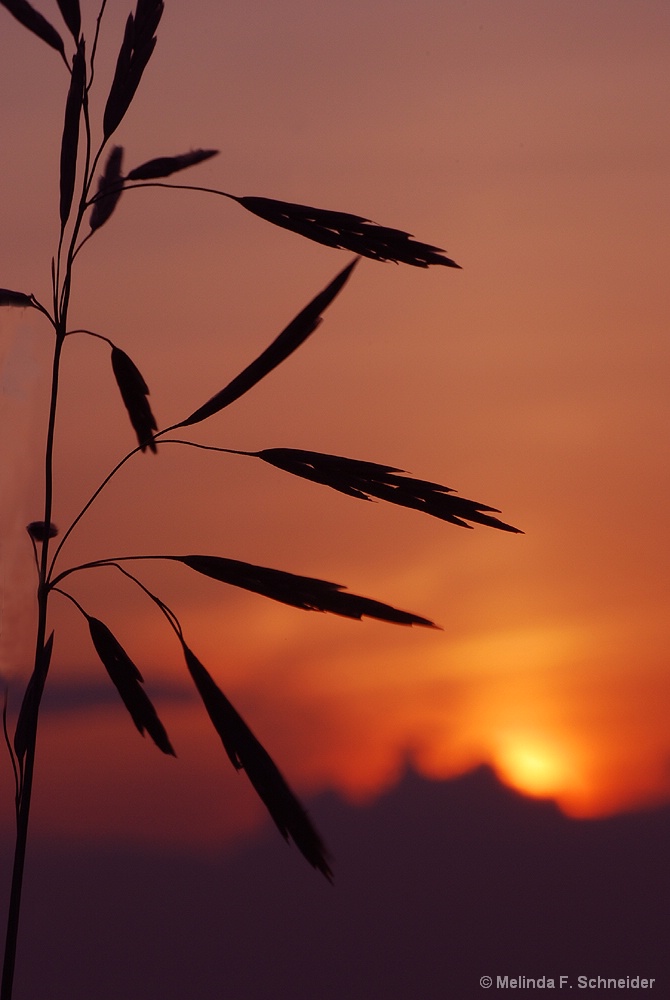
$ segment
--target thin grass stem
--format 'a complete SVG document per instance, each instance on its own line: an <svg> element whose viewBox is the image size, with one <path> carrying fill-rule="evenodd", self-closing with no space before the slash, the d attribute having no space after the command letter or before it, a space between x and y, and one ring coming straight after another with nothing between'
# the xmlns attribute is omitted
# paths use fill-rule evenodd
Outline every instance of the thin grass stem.
<svg viewBox="0 0 670 1000"><path fill-rule="evenodd" d="M24 871L27 846L37 737L39 703L35 708L34 716L27 739L27 745L18 792L17 831L13 864L4 959L0 995L0 1000L11 1000L13 989ZM53 357L51 391L45 457L44 524L50 524L53 504L53 460L58 394L60 363L64 337L58 328ZM35 651L34 672L38 670L45 649L49 590L47 585L49 538L47 533L43 539L39 570L38 603L38 620Z"/></svg>

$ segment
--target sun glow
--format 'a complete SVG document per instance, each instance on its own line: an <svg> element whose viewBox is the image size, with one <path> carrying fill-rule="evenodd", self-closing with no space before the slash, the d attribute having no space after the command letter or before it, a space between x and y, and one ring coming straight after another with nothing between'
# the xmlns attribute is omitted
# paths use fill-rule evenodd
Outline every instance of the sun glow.
<svg viewBox="0 0 670 1000"><path fill-rule="evenodd" d="M502 779L527 795L538 797L550 797L561 798L561 792L574 789L575 769L569 766L566 751L562 748L553 747L547 744L526 739L522 736L511 738L503 744L496 756L495 765Z"/></svg>

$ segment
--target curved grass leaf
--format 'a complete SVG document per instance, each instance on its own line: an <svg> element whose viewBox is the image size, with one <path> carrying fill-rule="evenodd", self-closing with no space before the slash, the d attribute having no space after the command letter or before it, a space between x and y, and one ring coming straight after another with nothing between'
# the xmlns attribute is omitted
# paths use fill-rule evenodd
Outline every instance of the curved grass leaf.
<svg viewBox="0 0 670 1000"><path fill-rule="evenodd" d="M73 60L71 79L66 104L64 124L61 147L60 170L60 219L63 227L67 221L71 209L75 185L80 119L84 95L86 70L84 46L84 41L82 37Z"/></svg>
<svg viewBox="0 0 670 1000"><path fill-rule="evenodd" d="M244 394L280 364L304 342L318 326L322 319L321 315L344 286L357 262L355 259L337 275L335 279L302 310L258 358L247 367L223 389L175 427L188 426L201 421L218 412Z"/></svg>
<svg viewBox="0 0 670 1000"><path fill-rule="evenodd" d="M1 4L25 27L40 38L57 51L66 59L63 40L57 30L36 10L25 0L0 0Z"/></svg>
<svg viewBox="0 0 670 1000"><path fill-rule="evenodd" d="M52 631L43 648L26 688L19 713L14 738L14 747L19 763L23 760L30 741L31 735L37 725L39 707L50 664L53 646L54 631Z"/></svg>
<svg viewBox="0 0 670 1000"><path fill-rule="evenodd" d="M111 359L114 375L142 451L148 448L154 453L158 452L152 433L158 428L148 400L149 390L145 381L135 364L126 353L114 346L111 353Z"/></svg>
<svg viewBox="0 0 670 1000"><path fill-rule="evenodd" d="M222 582L248 590L300 609L326 612L357 620L367 617L391 623L407 625L419 625L434 628L438 627L430 620L392 607L381 602L346 592L341 585L217 556L203 555L170 556L161 557L181 562L197 572Z"/></svg>
<svg viewBox="0 0 670 1000"><path fill-rule="evenodd" d="M92 641L98 655L119 693L139 732L143 735L146 731L161 751L166 754L176 756L170 741L153 705L141 685L143 679L140 672L116 638L103 622L87 615L87 619Z"/></svg>
<svg viewBox="0 0 670 1000"><path fill-rule="evenodd" d="M401 506L421 511L439 519L464 527L472 528L468 521L515 533L524 533L490 514L501 512L495 508L457 496L452 489L435 483L409 477L396 468L317 452L284 448L264 449L253 454L269 464L305 479L323 484L347 495L367 500L373 497Z"/></svg>
<svg viewBox="0 0 670 1000"><path fill-rule="evenodd" d="M283 837L292 840L310 864L332 881L332 873L328 864L325 846L304 808L290 788L270 756L195 655L182 641L187 667L210 718L234 767L245 771L252 785L263 802Z"/></svg>
<svg viewBox="0 0 670 1000"><path fill-rule="evenodd" d="M218 154L219 150L211 150L197 149L184 154L156 158L146 162L130 171L127 176L127 180L145 180L163 178L210 158Z"/></svg>
<svg viewBox="0 0 670 1000"><path fill-rule="evenodd" d="M29 307L34 305L31 295L25 293L3 288L0 288L0 307Z"/></svg>
<svg viewBox="0 0 670 1000"><path fill-rule="evenodd" d="M89 221L91 230L97 230L109 219L115 209L123 191L121 170L123 157L123 146L113 146L107 159L103 175L99 178L98 186Z"/></svg>
<svg viewBox="0 0 670 1000"><path fill-rule="evenodd" d="M115 131L125 115L132 101L142 76L155 47L156 42L155 33L163 13L163 0L138 0L135 15L130 14L127 19L124 36L117 60L115 72L103 116L103 131L106 139Z"/></svg>
<svg viewBox="0 0 670 1000"><path fill-rule="evenodd" d="M80 11L79 0L57 0L60 11L64 21L76 41L78 41L81 28L81 15Z"/></svg>
<svg viewBox="0 0 670 1000"><path fill-rule="evenodd" d="M259 197L241 197L234 199L247 210L271 223L299 234L311 240L331 247L347 249L359 255L380 261L390 261L424 267L438 264L460 269L458 264L444 255L445 251L440 248L414 240L410 234L396 229L380 226L363 217L347 213L336 212Z"/></svg>

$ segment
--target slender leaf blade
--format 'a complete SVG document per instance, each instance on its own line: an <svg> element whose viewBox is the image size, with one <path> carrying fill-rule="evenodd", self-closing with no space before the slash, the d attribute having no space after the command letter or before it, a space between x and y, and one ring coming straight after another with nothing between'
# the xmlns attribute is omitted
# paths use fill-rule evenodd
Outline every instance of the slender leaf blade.
<svg viewBox="0 0 670 1000"><path fill-rule="evenodd" d="M78 46L73 62L71 79L67 98L61 147L60 168L60 215L61 225L65 226L70 213L75 188L80 119L84 96L86 69L84 43L83 37Z"/></svg>
<svg viewBox="0 0 670 1000"><path fill-rule="evenodd" d="M321 321L323 312L332 302L347 281L358 261L356 259L344 268L327 287L314 298L261 354L223 389L176 426L188 426L202 421L215 414L245 394L294 352L314 331Z"/></svg>
<svg viewBox="0 0 670 1000"><path fill-rule="evenodd" d="M153 433L157 428L157 424L148 401L149 389L138 368L127 354L120 349L114 346L111 353L111 359L114 375L142 451L148 448L154 453L158 452Z"/></svg>
<svg viewBox="0 0 670 1000"><path fill-rule="evenodd" d="M62 38L58 32L43 15L36 10L25 0L0 0L1 4L25 27L61 54L65 60L64 44Z"/></svg>
<svg viewBox="0 0 670 1000"><path fill-rule="evenodd" d="M219 736L231 762L237 770L244 770L283 837L287 840L291 839L309 863L331 881L332 875L325 846L304 808L265 749L199 660L182 640L184 655L189 672L214 727Z"/></svg>
<svg viewBox="0 0 670 1000"><path fill-rule="evenodd" d="M134 28L134 19L132 13L127 18L122 42L117 59L114 76L103 114L103 129L105 138L109 138L119 125L129 106L126 92L132 57Z"/></svg>
<svg viewBox="0 0 670 1000"><path fill-rule="evenodd" d="M349 593L342 585L222 557L207 555L172 555L160 557L181 562L198 573L239 588L253 592L299 609L326 612L357 620L366 617L395 624L414 625L437 628L434 622L409 612L402 611L376 600Z"/></svg>
<svg viewBox="0 0 670 1000"><path fill-rule="evenodd" d="M165 729L157 714L153 705L141 685L143 680L141 673L118 641L106 625L97 618L87 616L91 639L99 657L116 688L138 731L143 735L146 731L160 750L165 754L176 756Z"/></svg>
<svg viewBox="0 0 670 1000"><path fill-rule="evenodd" d="M61 14L66 25L76 41L78 41L81 28L81 16L79 0L57 0Z"/></svg>

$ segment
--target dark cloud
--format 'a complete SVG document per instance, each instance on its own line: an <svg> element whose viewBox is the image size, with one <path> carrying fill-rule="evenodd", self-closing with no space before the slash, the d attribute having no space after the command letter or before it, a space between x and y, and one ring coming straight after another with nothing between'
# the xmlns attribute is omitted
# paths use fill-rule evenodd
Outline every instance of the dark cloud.
<svg viewBox="0 0 670 1000"><path fill-rule="evenodd" d="M45 688L41 710L48 714L62 714L75 711L83 711L93 707L119 704L119 695L112 683L103 681L50 682ZM196 701L197 700L189 688L161 681L155 682L151 681L145 688L155 703ZM96 664L95 672L100 674L100 668Z"/></svg>

